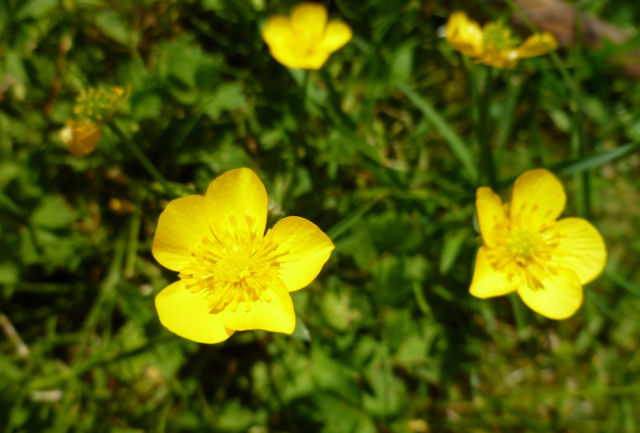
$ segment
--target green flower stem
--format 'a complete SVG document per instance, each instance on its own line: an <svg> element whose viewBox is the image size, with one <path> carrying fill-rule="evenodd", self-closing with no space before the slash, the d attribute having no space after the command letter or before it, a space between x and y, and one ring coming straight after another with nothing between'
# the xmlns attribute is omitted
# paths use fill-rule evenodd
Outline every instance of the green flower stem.
<svg viewBox="0 0 640 433"><path fill-rule="evenodd" d="M480 182L486 182L492 189L497 190L497 175L490 140L490 130L488 127L489 116L488 115L493 83L493 70L486 67L485 74L484 87L479 95L478 108L478 122L476 125L477 138L480 149Z"/></svg>
<svg viewBox="0 0 640 433"><path fill-rule="evenodd" d="M310 76L309 70L304 70L303 73L303 79L301 88L302 94L301 103L302 109L306 111L306 103L309 84L309 74Z"/></svg>
<svg viewBox="0 0 640 433"><path fill-rule="evenodd" d="M155 180L160 183L167 194L171 194L177 196L181 195L173 189L168 182L157 169L154 165L146 156L139 147L120 130L115 121L112 121L108 126L118 137L122 143Z"/></svg>
<svg viewBox="0 0 640 433"><path fill-rule="evenodd" d="M343 111L341 104L339 95L334 86L333 81L331 77L325 68L320 68L320 74L327 88L329 102L332 110L336 116L340 119L344 126L350 129L355 129L356 126L352 119Z"/></svg>
<svg viewBox="0 0 640 433"><path fill-rule="evenodd" d="M521 300L519 298L516 293L511 293L508 295L510 301L516 324L518 331L523 331L527 326L527 320L526 313Z"/></svg>

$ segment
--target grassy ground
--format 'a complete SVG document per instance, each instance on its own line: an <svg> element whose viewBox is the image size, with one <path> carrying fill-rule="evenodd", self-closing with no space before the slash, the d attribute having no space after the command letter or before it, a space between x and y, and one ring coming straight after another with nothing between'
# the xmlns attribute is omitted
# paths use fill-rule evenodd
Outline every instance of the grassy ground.
<svg viewBox="0 0 640 433"><path fill-rule="evenodd" d="M524 60L512 71L492 71L459 56L438 33L452 11L461 8L478 17L509 17L509 6L470 2L400 1L330 2L330 12L351 25L355 38L316 72L290 71L271 58L259 32L269 14L291 10L292 2L212 0L150 1L7 0L0 5L0 323L6 337L0 337L0 432L530 432L634 432L640 430L640 298L640 192L639 185L640 85L608 61L615 48L563 47L556 55ZM159 213L175 196L204 191L213 177L239 165L256 169L270 194L270 224L285 215L299 215L314 221L334 239L336 251L314 284L294 294L299 329L291 336L256 331L240 333L221 345L199 345L171 334L158 323L152 297L177 276L154 262L149 250ZM568 189L567 215L584 215L602 231L610 257L604 274L586 287L585 303L574 317L560 323L543 318L509 297L478 301L467 293L479 240L474 224L475 188L491 178L479 153L483 133L494 151L494 175L505 197L515 176L533 167L552 167ZM72 115L73 100L84 88L113 84L131 90L113 129L105 126L97 151L85 158L72 157L63 146L57 132ZM583 0L575 6L627 29L640 19L640 5L634 1ZM470 89L469 81L482 90L489 72L494 80L484 106ZM163 186L135 156L137 147L169 183Z"/></svg>

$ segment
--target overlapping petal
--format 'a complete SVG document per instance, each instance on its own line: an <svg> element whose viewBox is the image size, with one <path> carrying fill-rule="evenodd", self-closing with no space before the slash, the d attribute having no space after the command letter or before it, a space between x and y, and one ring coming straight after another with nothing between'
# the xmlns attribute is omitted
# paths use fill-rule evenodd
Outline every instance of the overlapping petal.
<svg viewBox="0 0 640 433"><path fill-rule="evenodd" d="M100 140L101 134L101 126L92 122L81 122L70 119L65 126L60 132L60 137L70 153L77 157L84 157L92 153L96 148Z"/></svg>
<svg viewBox="0 0 640 433"><path fill-rule="evenodd" d="M163 289L155 298L155 304L161 323L173 333L190 340L202 343L216 343L226 340L235 332L225 327L220 314L211 314L209 304L203 291L194 294L187 289L184 280L180 280Z"/></svg>
<svg viewBox="0 0 640 433"><path fill-rule="evenodd" d="M561 268L554 273L550 273L541 281L543 288L531 288L527 285L523 285L518 289L518 293L527 306L539 313L549 318L558 320L567 318L574 314L581 305L583 298L583 290L577 274L569 269Z"/></svg>
<svg viewBox="0 0 640 433"><path fill-rule="evenodd" d="M318 50L330 53L339 49L350 41L352 37L352 29L342 21L332 20L327 25L323 36L318 46Z"/></svg>
<svg viewBox="0 0 640 433"><path fill-rule="evenodd" d="M264 185L252 169L244 168L238 168L224 173L212 181L208 188L205 196L206 204L206 210L210 225L216 234L221 235L226 232L231 233L238 230L246 230L253 233L257 236L263 236L265 231L268 207L267 195Z"/></svg>
<svg viewBox="0 0 640 433"><path fill-rule="evenodd" d="M576 273L582 285L596 278L602 271L606 263L606 250L604 242L600 234L596 228L587 221L581 218L570 217L559 220L555 227L556 235L558 239L558 244L554 252L553 257L554 261L560 266L570 269Z"/></svg>
<svg viewBox="0 0 640 433"><path fill-rule="evenodd" d="M184 265L188 263L191 258L191 251L197 243L209 234L209 224L206 211L205 197L201 195L191 195L186 197L172 200L160 215L152 245L152 253L155 259L166 268L176 271L180 271Z"/></svg>
<svg viewBox="0 0 640 433"><path fill-rule="evenodd" d="M243 304L239 305L235 311L228 307L220 313L224 324L227 328L239 331L245 330L258 329L289 334L293 332L295 328L296 319L292 299L283 283L275 279L271 283L261 294L261 298L251 303L248 310Z"/></svg>
<svg viewBox="0 0 640 433"><path fill-rule="evenodd" d="M507 274L502 270L498 270L493 267L487 256L487 247L482 247L478 250L472 282L470 288L470 293L474 296L480 298L486 298L504 295L517 290L520 283L518 279L509 280Z"/></svg>
<svg viewBox="0 0 640 433"><path fill-rule="evenodd" d="M445 33L447 41L451 44L453 48L468 56L475 57L483 55L483 33L481 27L477 22L470 20L464 12L457 11L451 14L445 26Z"/></svg>
<svg viewBox="0 0 640 433"><path fill-rule="evenodd" d="M280 263L278 274L288 290L293 291L298 290L308 285L318 274L330 256L335 246L328 236L312 222L300 217L292 216L281 219L270 231L274 241L278 246L278 253L283 254Z"/></svg>
<svg viewBox="0 0 640 433"><path fill-rule="evenodd" d="M323 4L316 3L301 3L292 10L290 19L293 30L297 37L304 40L300 42L308 43L312 41L318 42L324 33L327 22L327 11Z"/></svg>
<svg viewBox="0 0 640 433"><path fill-rule="evenodd" d="M518 57L521 58L533 57L543 55L558 48L558 44L554 36L549 33L542 33L529 36L521 46L517 50Z"/></svg>
<svg viewBox="0 0 640 433"><path fill-rule="evenodd" d="M517 178L514 184L510 206L510 219L525 222L530 225L537 226L547 223L556 219L562 212L565 206L566 200L566 195L563 187L560 181L549 171L545 169L536 169L525 172Z"/></svg>
<svg viewBox="0 0 640 433"><path fill-rule="evenodd" d="M489 187L481 187L477 189L476 198L476 210L480 231L485 245L490 246L495 246L502 241L501 237L500 228L506 224L507 220L503 204L499 196L493 192Z"/></svg>
<svg viewBox="0 0 640 433"><path fill-rule="evenodd" d="M287 45L294 37L293 30L288 17L277 15L269 18L263 28L262 33L263 38L269 47L281 47Z"/></svg>

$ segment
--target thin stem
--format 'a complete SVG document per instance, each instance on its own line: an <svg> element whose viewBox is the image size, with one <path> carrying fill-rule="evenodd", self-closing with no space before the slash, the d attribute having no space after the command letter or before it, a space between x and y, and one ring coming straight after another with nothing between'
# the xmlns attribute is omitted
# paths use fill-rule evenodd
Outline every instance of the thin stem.
<svg viewBox="0 0 640 433"><path fill-rule="evenodd" d="M157 169L138 146L122 132L115 121L113 121L108 126L118 137L122 143L155 180L161 184L166 193L178 196L180 195L170 186L168 182Z"/></svg>
<svg viewBox="0 0 640 433"><path fill-rule="evenodd" d="M339 95L334 86L332 79L330 75L325 68L320 69L320 74L324 81L327 88L329 102L333 112L338 117L339 117L344 126L351 129L354 129L356 125L350 117L343 111Z"/></svg>
<svg viewBox="0 0 640 433"><path fill-rule="evenodd" d="M481 174L480 179L488 183L491 188L497 190L497 179L493 155L490 140L490 130L488 127L488 114L493 82L493 73L492 69L486 69L485 76L484 87L481 92L479 99L479 103L478 124L476 125L477 137L480 148Z"/></svg>
<svg viewBox="0 0 640 433"><path fill-rule="evenodd" d="M302 92L302 96L301 103L302 109L306 111L306 102L308 90L309 82L309 70L304 70L303 73L303 78L301 90Z"/></svg>
<svg viewBox="0 0 640 433"><path fill-rule="evenodd" d="M522 303L519 298L515 293L509 294L509 299L511 303L512 310L515 318L516 324L518 331L522 331L526 328L527 324L527 320L525 312Z"/></svg>

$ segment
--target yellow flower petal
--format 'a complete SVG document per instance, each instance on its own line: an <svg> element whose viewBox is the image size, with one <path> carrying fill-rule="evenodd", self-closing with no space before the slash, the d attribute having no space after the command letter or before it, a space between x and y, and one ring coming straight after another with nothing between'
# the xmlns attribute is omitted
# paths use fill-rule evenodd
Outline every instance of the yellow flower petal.
<svg viewBox="0 0 640 433"><path fill-rule="evenodd" d="M278 252L287 253L281 259L278 274L289 291L298 290L308 285L318 274L330 256L335 246L329 237L315 224L301 217L291 216L280 220L270 231L274 241L279 245Z"/></svg>
<svg viewBox="0 0 640 433"><path fill-rule="evenodd" d="M350 41L352 34L351 28L345 23L341 21L333 20L328 23L323 37L317 49L323 51L330 53L336 51Z"/></svg>
<svg viewBox="0 0 640 433"><path fill-rule="evenodd" d="M225 327L219 314L211 314L209 305L202 291L193 295L185 286L184 281L180 280L163 289L155 298L155 304L161 323L173 333L190 340L202 343L216 343L226 340L235 332Z"/></svg>
<svg viewBox="0 0 640 433"><path fill-rule="evenodd" d="M545 169L534 169L526 172L519 176L515 181L512 193L512 199L510 203L510 216L512 220L525 222L530 225L535 226L554 220L559 216L565 207L566 199L566 195L563 187L560 181L549 171Z"/></svg>
<svg viewBox="0 0 640 433"><path fill-rule="evenodd" d="M487 251L486 247L481 247L478 251L476 258L474 273L470 288L470 293L474 296L480 298L486 298L503 295L515 291L520 283L519 281L509 281L505 272L496 270L491 264L487 256Z"/></svg>
<svg viewBox="0 0 640 433"><path fill-rule="evenodd" d="M543 288L533 289L524 284L518 289L518 293L526 305L535 311L549 318L558 320L567 318L575 313L582 303L583 295L583 291L578 277L575 272L565 268L561 268L554 274L549 274L541 280Z"/></svg>
<svg viewBox="0 0 640 433"><path fill-rule="evenodd" d="M206 211L205 197L201 195L191 195L186 197L172 200L160 215L152 246L152 253L155 259L162 265L172 270L179 271L191 258L191 251L193 246L209 233L209 224Z"/></svg>
<svg viewBox="0 0 640 433"><path fill-rule="evenodd" d="M453 48L468 56L474 57L482 55L483 51L483 33L480 25L476 22L469 19L465 13L460 11L451 14L446 24L445 29L446 38Z"/></svg>
<svg viewBox="0 0 640 433"><path fill-rule="evenodd" d="M584 284L592 280L600 274L604 268L606 261L606 250L604 242L600 234L596 228L584 219L571 217L562 219L558 221L555 227L559 242L553 253L553 258L556 263L563 267L573 270L578 276L580 283Z"/></svg>
<svg viewBox="0 0 640 433"><path fill-rule="evenodd" d="M476 62L502 69L511 69L515 67L518 61L518 54L515 49L499 50L498 52L497 50L487 51L481 56L476 59Z"/></svg>
<svg viewBox="0 0 640 433"><path fill-rule="evenodd" d="M266 225L268 206L266 189L254 171L247 168L240 168L226 172L212 181L208 188L205 196L209 221L214 232L222 236L225 232L232 233L239 231L247 231L260 236L264 235Z"/></svg>
<svg viewBox="0 0 640 433"><path fill-rule="evenodd" d="M65 127L59 133L61 139L71 154L77 157L84 157L92 153L96 148L100 140L101 134L101 126L92 122L80 122L70 119L67 122Z"/></svg>
<svg viewBox="0 0 640 433"><path fill-rule="evenodd" d="M316 3L301 3L295 7L291 13L291 25L296 36L302 40L298 42L305 44L313 42L319 42L324 32L327 22L327 11L323 4Z"/></svg>
<svg viewBox="0 0 640 433"><path fill-rule="evenodd" d="M259 299L251 303L249 310L244 304L240 304L235 311L228 307L220 313L224 324L228 328L238 331L256 329L260 329L275 332L290 334L294 331L296 319L292 300L284 284L276 279L272 281L273 285L265 289L261 294Z"/></svg>
<svg viewBox="0 0 640 433"><path fill-rule="evenodd" d="M279 47L287 44L293 39L293 32L290 21L287 17L281 16L273 16L268 19L262 31L262 36L266 43L271 47Z"/></svg>
<svg viewBox="0 0 640 433"><path fill-rule="evenodd" d="M528 37L525 41L517 50L518 57L522 58L538 56L542 55L554 50L558 47L557 41L553 35L549 33L544 33L540 34L536 34Z"/></svg>
<svg viewBox="0 0 640 433"><path fill-rule="evenodd" d="M476 198L476 209L479 227L485 245L492 247L497 245L503 240L499 230L500 226L506 224L507 220L503 205L500 197L496 194L488 187L481 187L477 189Z"/></svg>

